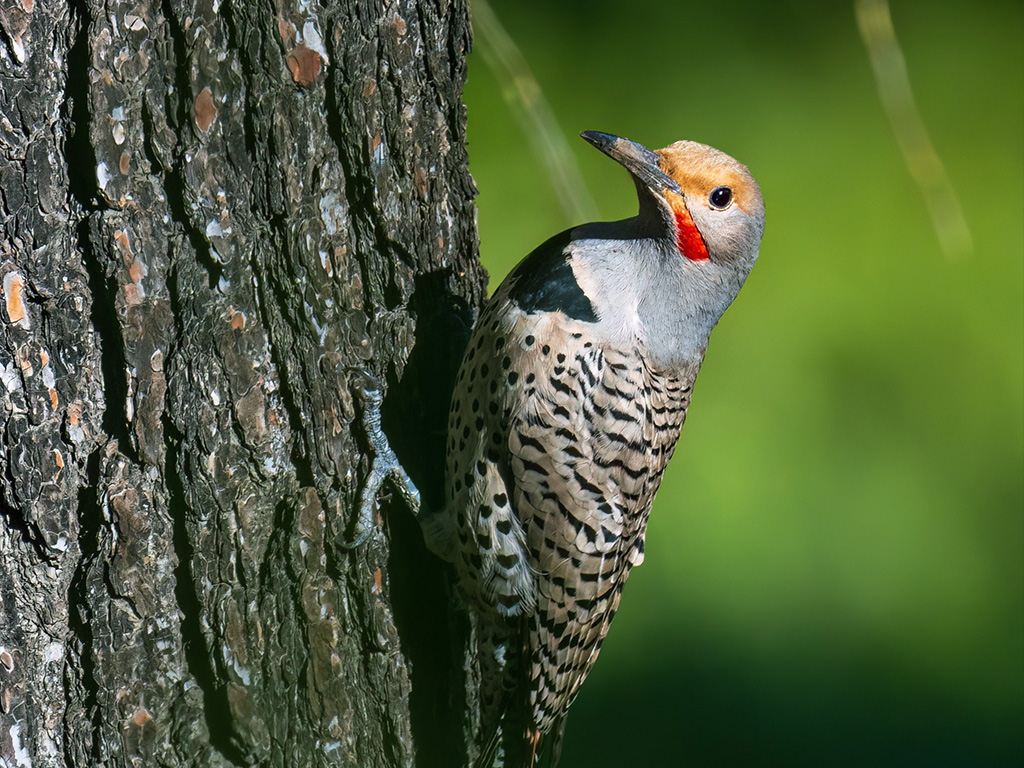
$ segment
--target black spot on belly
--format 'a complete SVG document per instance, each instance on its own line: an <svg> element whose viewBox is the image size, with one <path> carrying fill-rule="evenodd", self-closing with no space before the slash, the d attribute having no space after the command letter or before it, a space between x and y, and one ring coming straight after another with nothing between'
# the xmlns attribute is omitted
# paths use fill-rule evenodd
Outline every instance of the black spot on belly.
<svg viewBox="0 0 1024 768"><path fill-rule="evenodd" d="M597 322L598 318L590 301L579 286L568 260L565 250L571 241L569 229L540 245L519 264L512 274L513 283L509 297L527 314L560 311L572 318L586 322Z"/></svg>
<svg viewBox="0 0 1024 768"><path fill-rule="evenodd" d="M515 566L519 559L517 554L513 553L506 554L501 554L497 556L497 561L503 569L508 570Z"/></svg>

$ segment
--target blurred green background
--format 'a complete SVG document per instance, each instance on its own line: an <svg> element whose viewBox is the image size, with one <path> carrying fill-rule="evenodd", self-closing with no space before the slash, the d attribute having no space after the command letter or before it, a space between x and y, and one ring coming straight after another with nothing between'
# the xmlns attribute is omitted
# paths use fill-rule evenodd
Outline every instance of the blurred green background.
<svg viewBox="0 0 1024 768"><path fill-rule="evenodd" d="M578 162L600 219L624 218L635 213L635 193L624 171L575 136L583 128L617 133L657 148L684 137L715 145L750 166L767 198L767 229L758 266L713 336L683 436L651 516L645 564L634 572L604 650L570 715L562 767L709 765L1024 765L1024 253L1024 3L892 0L892 16L919 109L963 209L974 243L973 254L955 259L944 254L920 189L913 181L883 109L851 3L813 3L493 0L491 6L529 63ZM471 169L478 184L481 249L494 287L520 258L550 235L578 222L563 211L542 162L502 93L513 84L487 67L478 35L467 88Z"/></svg>

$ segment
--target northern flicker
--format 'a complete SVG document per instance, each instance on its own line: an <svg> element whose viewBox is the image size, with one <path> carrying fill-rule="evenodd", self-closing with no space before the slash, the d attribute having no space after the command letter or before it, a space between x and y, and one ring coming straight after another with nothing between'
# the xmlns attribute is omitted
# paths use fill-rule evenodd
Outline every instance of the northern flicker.
<svg viewBox="0 0 1024 768"><path fill-rule="evenodd" d="M756 260L764 224L763 200L757 183L744 166L715 148L684 140L657 151L620 137L587 130L582 137L621 164L633 177L639 196L639 214L623 221L582 224L553 237L529 254L496 290L477 323L458 375L447 427L447 507L424 522L429 547L454 564L463 593L478 616L486 696L483 724L494 736L474 766L490 768L498 752L507 768L557 761L566 712L595 661L632 567L642 562L648 516L664 470L674 450L711 331L739 291Z"/></svg>

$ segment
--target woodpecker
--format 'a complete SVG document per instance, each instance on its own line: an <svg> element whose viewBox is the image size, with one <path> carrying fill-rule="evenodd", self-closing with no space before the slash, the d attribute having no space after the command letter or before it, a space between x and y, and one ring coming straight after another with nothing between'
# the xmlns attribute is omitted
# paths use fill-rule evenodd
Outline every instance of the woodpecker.
<svg viewBox="0 0 1024 768"><path fill-rule="evenodd" d="M481 746L475 768L491 768L497 758L507 768L557 762L566 713L596 659L632 567L643 562L646 524L662 474L675 448L712 329L738 293L757 258L764 225L763 195L747 168L719 150L689 140L655 151L615 135L586 130L581 137L622 165L633 177L639 197L639 214L621 221L583 224L550 238L519 263L490 299L473 332L459 372L449 414L447 446L446 508L423 523L429 547L454 565L462 592L477 617L484 696L482 720L491 740Z"/></svg>

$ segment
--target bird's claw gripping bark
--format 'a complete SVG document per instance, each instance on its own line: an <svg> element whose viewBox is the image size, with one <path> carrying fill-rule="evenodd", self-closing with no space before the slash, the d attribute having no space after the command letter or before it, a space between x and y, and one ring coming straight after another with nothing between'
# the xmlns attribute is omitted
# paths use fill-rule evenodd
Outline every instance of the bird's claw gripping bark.
<svg viewBox="0 0 1024 768"><path fill-rule="evenodd" d="M420 509L420 493L400 463L381 427L381 408L383 397L378 384L370 375L363 372L362 379L352 387L361 405L362 417L361 423L371 455L370 469L360 493L358 515L352 536L344 545L352 550L364 543L374 530L375 511L377 498L383 485L388 482L415 515Z"/></svg>

